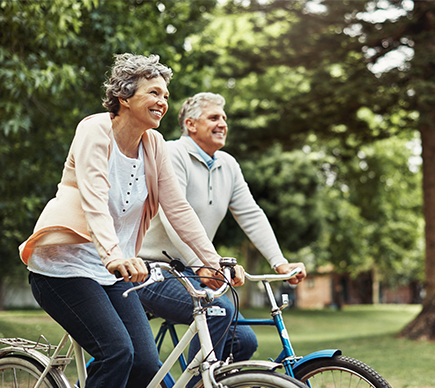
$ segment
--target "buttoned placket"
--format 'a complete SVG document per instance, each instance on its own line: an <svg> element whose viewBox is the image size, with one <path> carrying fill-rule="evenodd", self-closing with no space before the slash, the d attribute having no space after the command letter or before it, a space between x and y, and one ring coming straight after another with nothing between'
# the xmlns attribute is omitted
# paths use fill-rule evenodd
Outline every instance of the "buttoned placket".
<svg viewBox="0 0 435 388"><path fill-rule="evenodd" d="M128 183L125 194L126 194L124 199L123 208L123 213L125 213L128 207L131 206L131 200L130 200L133 187L135 182L138 181L137 173L138 171L138 167L137 163L133 163L131 167L130 177Z"/></svg>
<svg viewBox="0 0 435 388"><path fill-rule="evenodd" d="M218 166L214 165L213 165L211 169L208 169L208 203L209 205L213 205L213 176L212 171Z"/></svg>

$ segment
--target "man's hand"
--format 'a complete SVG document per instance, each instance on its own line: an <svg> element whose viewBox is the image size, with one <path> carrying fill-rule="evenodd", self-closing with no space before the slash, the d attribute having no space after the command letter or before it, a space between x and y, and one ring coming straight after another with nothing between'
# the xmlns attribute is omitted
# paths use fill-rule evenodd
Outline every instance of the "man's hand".
<svg viewBox="0 0 435 388"><path fill-rule="evenodd" d="M302 271L294 277L288 280L288 283L293 284L298 284L307 276L305 267L303 263L286 263L281 265L276 268L276 272L279 274L283 274L290 273L294 268L298 267L302 268Z"/></svg>
<svg viewBox="0 0 435 388"><path fill-rule="evenodd" d="M116 259L112 261L107 265L107 269L113 274L117 271L119 271L125 282L131 281L132 282L143 282L146 278L148 274L148 271L143 259L135 257L124 259Z"/></svg>
<svg viewBox="0 0 435 388"><path fill-rule="evenodd" d="M201 267L196 273L201 277L201 281L208 287L214 290L220 287L224 283L218 280L207 278L212 277L216 278L223 279L223 276L219 273L213 270L207 269L209 268ZM235 277L231 281L233 286L236 287L240 286L244 284L244 270L242 266L238 265L234 266L235 272Z"/></svg>
<svg viewBox="0 0 435 388"><path fill-rule="evenodd" d="M235 267L234 265L235 272L235 276L232 280L232 284L234 287L238 287L243 285L245 281L245 273L244 268L240 265L236 265Z"/></svg>

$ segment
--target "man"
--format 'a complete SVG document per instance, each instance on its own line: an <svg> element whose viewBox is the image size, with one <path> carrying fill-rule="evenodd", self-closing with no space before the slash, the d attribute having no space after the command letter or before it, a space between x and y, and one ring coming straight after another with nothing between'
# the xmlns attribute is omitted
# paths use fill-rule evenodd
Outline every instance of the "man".
<svg viewBox="0 0 435 388"><path fill-rule="evenodd" d="M276 272L287 273L297 266L303 267L303 272L289 282L297 285L306 275L303 263L291 264L284 258L272 229L264 213L254 200L245 181L239 165L233 157L227 153L219 150L224 146L228 129L224 110L225 100L221 95L210 93L199 93L185 101L179 113L179 121L182 135L179 140L167 142L170 157L182 191L197 214L207 233L208 237L212 240L228 209L229 209L246 234ZM215 288L221 284L206 277L214 276L214 271L204 268L202 263L188 246L182 242L169 223L163 212L159 211L158 215L152 220L150 228L145 237L144 243L139 255L146 259L163 260L162 250L166 250L173 258L180 258L186 265L194 267L185 271L187 275L194 276L194 269L208 287ZM172 280L170 284L158 283L139 291L142 303L148 311L159 317L178 323L190 324L192 320L192 298L178 281ZM225 308L227 312L225 317L209 317L208 322L217 358L223 360L229 356L233 332L224 333L235 309L228 297L224 296L214 300L213 305ZM236 326L232 353L235 361L249 359L256 350L257 344L255 334L249 326ZM189 362L198 350L198 342L192 341L188 356ZM191 279L198 288L201 280ZM223 334L224 340L217 343Z"/></svg>

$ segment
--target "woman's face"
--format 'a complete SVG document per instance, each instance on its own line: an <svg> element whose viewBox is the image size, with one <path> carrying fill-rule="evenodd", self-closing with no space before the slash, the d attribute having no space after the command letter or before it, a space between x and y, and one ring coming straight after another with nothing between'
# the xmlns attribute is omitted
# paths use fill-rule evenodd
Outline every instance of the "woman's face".
<svg viewBox="0 0 435 388"><path fill-rule="evenodd" d="M135 94L131 97L125 100L121 100L121 104L129 108L129 113L132 120L136 121L138 125L147 129L159 127L160 121L167 111L169 94L164 78L160 76L159 77L148 79L144 78L140 80L138 88Z"/></svg>

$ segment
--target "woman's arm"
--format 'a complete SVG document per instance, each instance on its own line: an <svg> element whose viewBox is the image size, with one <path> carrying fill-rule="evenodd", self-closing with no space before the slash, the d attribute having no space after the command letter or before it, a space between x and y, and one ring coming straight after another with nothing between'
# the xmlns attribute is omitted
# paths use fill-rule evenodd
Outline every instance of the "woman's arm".
<svg viewBox="0 0 435 388"><path fill-rule="evenodd" d="M202 262L205 265L218 269L220 256L217 253L213 245L208 238L204 229L196 214L187 201L181 190L177 179L174 173L171 161L170 161L166 145L163 140L159 145L158 172L158 178L159 202L170 224L183 242L187 244L190 248Z"/></svg>
<svg viewBox="0 0 435 388"><path fill-rule="evenodd" d="M123 258L122 251L118 245L119 241L115 229L113 220L110 214L108 205L110 185L108 175L108 161L113 140L111 136L111 122L109 114L102 114L93 116L82 121L77 128L76 134L71 146L71 158L70 162L74 168L81 199L81 203L88 227L88 231L105 266L113 260Z"/></svg>

